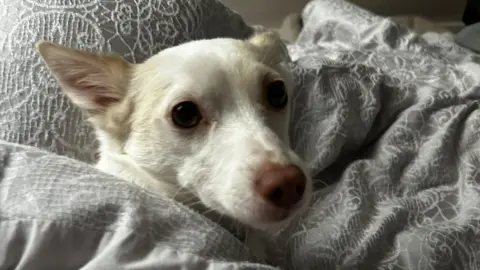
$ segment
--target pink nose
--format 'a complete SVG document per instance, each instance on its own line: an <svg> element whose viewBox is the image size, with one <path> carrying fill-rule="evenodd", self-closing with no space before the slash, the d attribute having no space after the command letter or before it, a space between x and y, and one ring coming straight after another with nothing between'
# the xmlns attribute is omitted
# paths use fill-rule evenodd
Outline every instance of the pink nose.
<svg viewBox="0 0 480 270"><path fill-rule="evenodd" d="M254 186L256 193L262 197L271 204L277 207L285 209L289 209L296 205L302 198L306 184L306 177L299 168L294 165L283 165L270 163L265 165L263 169L258 176Z"/></svg>

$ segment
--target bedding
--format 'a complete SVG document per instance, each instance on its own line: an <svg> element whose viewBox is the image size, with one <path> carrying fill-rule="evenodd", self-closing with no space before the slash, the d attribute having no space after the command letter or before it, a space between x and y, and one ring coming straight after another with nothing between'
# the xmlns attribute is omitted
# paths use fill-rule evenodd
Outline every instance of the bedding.
<svg viewBox="0 0 480 270"><path fill-rule="evenodd" d="M83 123L83 115L71 107L54 84L30 46L37 39L41 37L84 48L118 51L130 60L140 61L159 50L187 40L220 36L247 37L252 31L239 16L216 1L182 0L102 1L98 0L56 1L25 0L13 1L0 0L0 109L1 136L0 156L0 269L182 269L341 269L480 269L480 173L480 113L479 106L480 68L477 55L455 44L453 35L429 33L420 36L386 18L379 17L342 0L319 0L309 2L303 13L305 27L296 43L288 45L297 89L292 100L294 107L291 130L292 146L306 161L313 175L316 189L312 205L302 218L275 238L265 240L269 251L268 263L260 261L246 247L239 236L181 205L161 198L97 171L82 161L93 161L94 145L91 132ZM36 147L21 146L15 143L29 144Z"/></svg>

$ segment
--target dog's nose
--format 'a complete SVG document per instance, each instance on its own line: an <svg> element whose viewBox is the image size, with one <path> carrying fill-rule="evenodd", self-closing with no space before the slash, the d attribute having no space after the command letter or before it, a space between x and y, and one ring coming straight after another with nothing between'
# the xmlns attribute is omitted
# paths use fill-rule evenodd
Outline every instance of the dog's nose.
<svg viewBox="0 0 480 270"><path fill-rule="evenodd" d="M302 199L306 184L306 177L298 167L293 165L266 164L255 181L255 191L268 202L279 208L288 209L292 207Z"/></svg>

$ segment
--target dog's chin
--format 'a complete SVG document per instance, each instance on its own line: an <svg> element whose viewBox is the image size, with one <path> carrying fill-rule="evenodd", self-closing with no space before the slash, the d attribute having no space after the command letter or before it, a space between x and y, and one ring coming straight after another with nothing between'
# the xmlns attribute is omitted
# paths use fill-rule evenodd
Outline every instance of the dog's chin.
<svg viewBox="0 0 480 270"><path fill-rule="evenodd" d="M208 196L201 196L202 194L197 194L204 207L210 210L204 211L204 212L214 216L214 220L219 220L218 216L228 217L229 219L240 223L256 230L274 233L279 232L291 225L293 220L299 217L307 208L309 201L309 195L306 194L305 198L294 207L291 209L284 209L273 206L261 200L250 200L250 203L245 202L244 197L240 200L221 200L217 199L209 193Z"/></svg>
<svg viewBox="0 0 480 270"><path fill-rule="evenodd" d="M292 217L291 216L287 216L286 218L280 220L272 221L261 221L251 220L248 225L252 228L261 231L268 233L275 234L282 231L291 224Z"/></svg>
<svg viewBox="0 0 480 270"><path fill-rule="evenodd" d="M253 218L245 222L251 227L255 229L269 233L276 233L280 232L291 225L293 220L298 217L301 212L300 209L289 211L281 209L283 210L277 210L273 213L264 213L263 217L259 219Z"/></svg>
<svg viewBox="0 0 480 270"><path fill-rule="evenodd" d="M289 210L276 208L272 207L260 207L257 209L252 209L247 215L243 214L229 212L228 215L234 219L254 229L270 233L277 233L283 230L289 226L295 218L297 218L303 211L304 207L297 207L293 209Z"/></svg>

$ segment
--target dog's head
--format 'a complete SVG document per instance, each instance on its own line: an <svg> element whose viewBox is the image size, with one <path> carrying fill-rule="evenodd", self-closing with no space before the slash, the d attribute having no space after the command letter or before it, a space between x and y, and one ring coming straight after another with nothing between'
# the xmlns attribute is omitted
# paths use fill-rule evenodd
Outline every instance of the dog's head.
<svg viewBox="0 0 480 270"><path fill-rule="evenodd" d="M37 48L56 79L74 103L90 114L101 144L100 153L103 159L107 156L128 160L132 166L160 182L167 182L172 186L196 197L207 207L256 228L267 229L286 223L308 204L311 194L311 180L297 155L290 149L288 133L291 97L293 88L289 72L282 63L286 54L281 40L274 33L261 33L247 40L219 39L194 41L164 50L141 64L130 64L118 57L91 53L70 49L46 42L38 43ZM168 194L174 196L176 191L169 189Z"/></svg>

